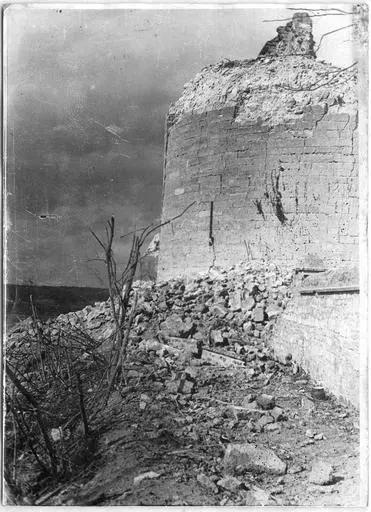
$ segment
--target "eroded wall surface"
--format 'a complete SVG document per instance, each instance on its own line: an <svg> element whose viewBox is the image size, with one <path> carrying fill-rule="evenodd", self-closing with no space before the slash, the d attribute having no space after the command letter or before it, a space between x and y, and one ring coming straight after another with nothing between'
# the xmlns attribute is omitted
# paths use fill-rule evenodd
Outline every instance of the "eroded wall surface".
<svg viewBox="0 0 371 512"><path fill-rule="evenodd" d="M164 179L163 219L172 218L194 203L182 217L162 228L158 274L160 280L180 275L193 275L198 272L205 272L214 265L226 268L243 260L257 260L264 258L291 268L305 264L326 262L326 266L356 262L358 238L358 180L357 111L342 113L319 105L307 106L300 117L275 126L254 122L239 122L236 118L236 109L232 107L185 116L168 130Z"/></svg>

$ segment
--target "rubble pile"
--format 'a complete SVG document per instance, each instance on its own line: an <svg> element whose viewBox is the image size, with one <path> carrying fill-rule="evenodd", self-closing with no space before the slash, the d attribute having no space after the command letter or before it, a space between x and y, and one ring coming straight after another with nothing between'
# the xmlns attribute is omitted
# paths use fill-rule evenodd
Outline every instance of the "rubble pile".
<svg viewBox="0 0 371 512"><path fill-rule="evenodd" d="M162 344L170 343L178 351L183 352L199 350L203 347L212 350L205 352L204 357L210 359L214 357L211 352L222 355L235 357L235 365L238 358L243 365L249 363L259 374L262 369L270 370L274 367L273 361L265 362L270 352L265 343L277 317L285 307L292 294L290 287L293 279L292 273L283 273L273 265L257 269L245 264L228 270L211 270L208 275L185 281L180 279L158 284L136 282L133 290L138 296L134 325L131 335L132 342L140 348L159 350ZM51 335L57 337L60 330L77 329L84 329L97 340L109 340L114 331L109 301L89 306L80 311L61 315L54 319L47 320L44 326ZM9 335L8 343L19 342L28 335L36 334L31 319L27 319L16 326ZM172 338L179 338L189 341L180 344Z"/></svg>
<svg viewBox="0 0 371 512"><path fill-rule="evenodd" d="M332 398L293 363L289 353L285 362L278 362L266 343L277 317L290 299L294 285L293 274L281 271L272 265L261 267L242 265L224 271L212 270L206 275L187 281L179 279L157 284L136 282L132 294L137 296L136 314L122 380L103 411L90 425L99 435L96 457L82 478L51 491L36 492L32 504L107 505L287 505L334 502L331 493L340 491L338 475L346 474L350 451L357 453L357 426L354 412ZM103 302L46 322L44 326L52 336L83 330L96 340L102 354L109 348L114 331L109 302ZM34 324L29 319L15 327L9 337L9 344L19 344L31 334ZM65 435L63 425L54 424L59 433L56 444L61 443ZM87 392L93 399L97 391L94 380Z"/></svg>

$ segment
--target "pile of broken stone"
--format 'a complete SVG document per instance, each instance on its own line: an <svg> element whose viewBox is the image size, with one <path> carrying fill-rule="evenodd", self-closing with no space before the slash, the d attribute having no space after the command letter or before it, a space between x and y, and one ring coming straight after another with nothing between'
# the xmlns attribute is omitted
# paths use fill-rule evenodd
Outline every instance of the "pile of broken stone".
<svg viewBox="0 0 371 512"><path fill-rule="evenodd" d="M269 334L276 319L285 308L288 301L292 294L291 287L293 274L289 272L281 272L274 264L260 268L242 264L227 270L211 269L207 275L197 277L192 280L176 279L158 284L135 281L133 291L138 295L134 325L131 335L132 341L142 347L157 347L162 341L174 338L180 338L186 340L183 345L184 350L198 344L226 355L234 355L244 362L251 362L258 359L259 354L264 361L268 352L264 341ZM52 336L58 336L59 331L77 328L85 330L97 340L108 339L114 332L109 301L88 306L80 311L60 315L56 318L47 320L42 327ZM19 341L30 335L37 335L31 317L16 325L11 331L8 337L8 344ZM260 369L263 363L258 363Z"/></svg>
<svg viewBox="0 0 371 512"><path fill-rule="evenodd" d="M227 270L212 269L208 274L190 279L176 279L162 283L136 282L132 293L137 295L135 318L131 334L128 358L125 367L124 387L118 391L121 397L135 397L136 407L129 411L134 423L145 425L147 416L150 423L149 434L153 442L169 433L183 442L216 446L216 453L208 447L208 457L224 468L222 474L207 464L196 479L214 493L221 489L227 492L243 487L238 474L239 470L276 475L300 472L303 468L287 464L284 453L277 453L253 441L263 433L282 431L282 425L294 421L291 412L285 409L275 395L274 380L297 371L288 353L286 361L278 361L267 343L275 323L295 291L294 272L287 272L272 265L256 266L242 264ZM44 322L43 326L53 338L63 331L78 329L84 330L101 343L102 352L109 347L115 331L108 300ZM28 319L18 324L8 336L8 344L23 344L35 332L32 320ZM319 468L313 466L310 482L322 485L332 481L333 473L331 465ZM303 446L324 440L322 432L307 432ZM302 394L302 407L312 407L312 401ZM306 376L301 384L305 387L310 384ZM182 414L177 413L178 408L184 409ZM250 442L245 442L248 431Z"/></svg>

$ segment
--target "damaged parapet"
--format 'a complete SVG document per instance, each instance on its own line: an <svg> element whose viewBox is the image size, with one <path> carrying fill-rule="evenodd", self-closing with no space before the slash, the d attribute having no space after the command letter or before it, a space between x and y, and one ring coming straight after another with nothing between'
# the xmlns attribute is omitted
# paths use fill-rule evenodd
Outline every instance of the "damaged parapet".
<svg viewBox="0 0 371 512"><path fill-rule="evenodd" d="M179 216L175 221L162 227L158 274L160 280L178 276L192 276L199 272L207 272L212 266L227 268L241 261L269 261L292 268L312 265L325 267L358 262L358 156L356 74L356 65L343 70L315 58L310 17L298 12L286 27L278 29L278 36L266 44L256 60L226 61L205 68L186 85L182 96L169 110L166 136L163 201L163 220ZM193 203L183 216L178 215Z"/></svg>
<svg viewBox="0 0 371 512"><path fill-rule="evenodd" d="M314 42L312 32L312 19L307 13L299 12L300 13L295 13L291 21L284 26L277 27L277 36L265 44L259 55L279 56L298 55L314 58L316 57L314 50Z"/></svg>

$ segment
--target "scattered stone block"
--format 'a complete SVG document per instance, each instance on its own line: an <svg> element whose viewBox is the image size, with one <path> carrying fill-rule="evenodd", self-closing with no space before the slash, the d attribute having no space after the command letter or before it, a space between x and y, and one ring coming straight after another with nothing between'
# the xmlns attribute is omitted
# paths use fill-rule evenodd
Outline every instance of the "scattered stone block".
<svg viewBox="0 0 371 512"><path fill-rule="evenodd" d="M139 475L134 478L133 482L134 486L139 485L143 480L148 479L152 479L157 478L161 476L160 474L153 471L150 471Z"/></svg>
<svg viewBox="0 0 371 512"><path fill-rule="evenodd" d="M287 467L286 463L281 460L272 450L252 444L245 443L241 444L230 444L227 446L224 458L224 468L227 474L230 474L234 472L237 466L243 467L246 471L250 471L256 473L265 472L269 474L280 475L285 474Z"/></svg>
<svg viewBox="0 0 371 512"><path fill-rule="evenodd" d="M242 302L241 307L243 311L251 311L255 306L255 301L253 297L249 296L244 300Z"/></svg>
<svg viewBox="0 0 371 512"><path fill-rule="evenodd" d="M260 407L265 410L273 409L275 406L275 397L271 395L266 394L262 394L257 397L257 402Z"/></svg>
<svg viewBox="0 0 371 512"><path fill-rule="evenodd" d="M163 334L170 336L181 337L186 337L190 335L194 330L194 324L191 319L187 318L184 323L180 316L176 314L171 314L165 321L161 323L160 327Z"/></svg>
<svg viewBox="0 0 371 512"><path fill-rule="evenodd" d="M210 332L212 342L216 345L221 345L224 343L224 339L221 331L219 330L212 330L211 333Z"/></svg>
<svg viewBox="0 0 371 512"><path fill-rule="evenodd" d="M217 485L222 488L233 492L237 491L237 490L243 486L242 482L238 479L230 475L228 475L223 478L217 481Z"/></svg>
<svg viewBox="0 0 371 512"><path fill-rule="evenodd" d="M241 311L242 305L241 296L241 292L238 290L229 294L229 301L230 307L234 312Z"/></svg>
<svg viewBox="0 0 371 512"><path fill-rule="evenodd" d="M262 307L256 307L253 312L253 321L256 322L263 322L264 320L264 308Z"/></svg>
<svg viewBox="0 0 371 512"><path fill-rule="evenodd" d="M270 423L264 427L264 430L267 431L271 432L272 431L280 431L282 430L280 425L276 423Z"/></svg>
<svg viewBox="0 0 371 512"><path fill-rule="evenodd" d="M301 465L299 464L295 464L295 463L291 466L290 466L287 472L289 474L296 474L301 472L304 471L305 468Z"/></svg>
<svg viewBox="0 0 371 512"><path fill-rule="evenodd" d="M331 484L334 480L334 470L332 465L324 461L318 461L313 464L311 472L309 476L309 482L318 485L326 485Z"/></svg>
<svg viewBox="0 0 371 512"><path fill-rule="evenodd" d="M274 419L277 422L283 419L284 417L284 412L282 408L275 406L271 411L270 413L271 415Z"/></svg>
<svg viewBox="0 0 371 512"><path fill-rule="evenodd" d="M269 424L274 423L274 419L272 416L268 415L264 415L257 421L256 425L258 429L263 430L264 430L264 427Z"/></svg>
<svg viewBox="0 0 371 512"><path fill-rule="evenodd" d="M196 478L198 482L201 486L206 488L209 489L215 493L218 493L218 489L214 482L208 477L203 473L199 473Z"/></svg>
<svg viewBox="0 0 371 512"><path fill-rule="evenodd" d="M211 312L215 315L221 318L223 318L229 313L223 304L214 304L211 309Z"/></svg>

